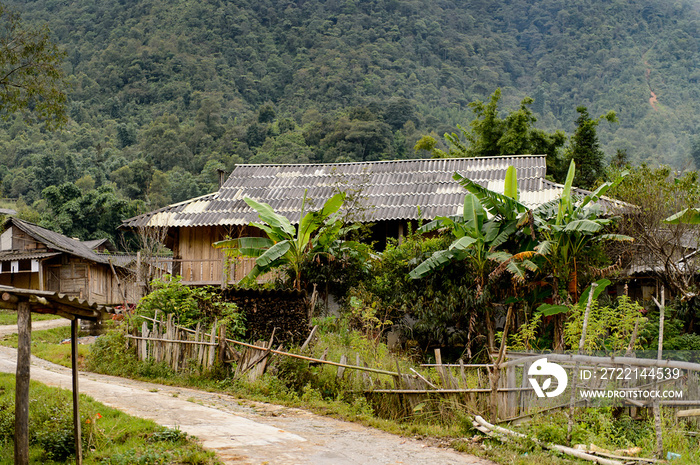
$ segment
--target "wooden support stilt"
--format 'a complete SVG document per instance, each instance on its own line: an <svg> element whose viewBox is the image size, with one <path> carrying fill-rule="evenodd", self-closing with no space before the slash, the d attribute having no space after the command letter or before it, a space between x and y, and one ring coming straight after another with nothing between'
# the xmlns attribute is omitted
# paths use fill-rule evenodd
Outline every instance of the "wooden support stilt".
<svg viewBox="0 0 700 465"><path fill-rule="evenodd" d="M72 377L72 389L73 411L74 434L76 461L76 465L82 465L82 460L81 424L80 422L79 399L78 370L77 360L78 358L78 335L79 321L77 318L71 321L71 355Z"/></svg>
<svg viewBox="0 0 700 465"><path fill-rule="evenodd" d="M28 301L21 301L17 304L18 318L18 339L15 398L15 428L14 461L15 465L29 465L29 432L28 423L30 368L31 346L31 312Z"/></svg>

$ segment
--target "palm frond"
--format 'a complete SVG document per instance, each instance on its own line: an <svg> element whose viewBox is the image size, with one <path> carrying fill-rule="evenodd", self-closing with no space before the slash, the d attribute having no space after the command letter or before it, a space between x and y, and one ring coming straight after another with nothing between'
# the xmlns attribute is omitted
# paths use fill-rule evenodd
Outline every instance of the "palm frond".
<svg viewBox="0 0 700 465"><path fill-rule="evenodd" d="M457 173L452 176L463 187L468 191L477 197L485 209L493 216L500 216L510 219L514 215L527 211L527 207L518 201L507 196L490 190L469 179L464 177Z"/></svg>

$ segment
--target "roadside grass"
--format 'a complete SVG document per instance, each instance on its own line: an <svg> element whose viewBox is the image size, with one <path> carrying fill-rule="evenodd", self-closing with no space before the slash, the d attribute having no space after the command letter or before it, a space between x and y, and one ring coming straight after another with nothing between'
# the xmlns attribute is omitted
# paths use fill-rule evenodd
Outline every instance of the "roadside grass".
<svg viewBox="0 0 700 465"><path fill-rule="evenodd" d="M194 369L187 373L175 373L167 365L153 361L139 362L132 350L126 349L126 338L118 331L112 331L100 337L91 347L79 346L85 355L85 368L92 371L169 385L186 387L227 394L239 399L242 404L247 401L266 402L305 409L316 413L362 424L395 434L425 439L441 446L447 446L503 464L538 465L544 463L556 465L588 463L580 460L543 450L531 441L514 441L504 444L494 439L484 437L470 426L473 407L447 398L436 398L423 402L420 407L408 412L398 396L362 393L359 371L347 370L342 378L337 378L337 368L326 365L311 365L305 361L273 355L266 374L252 382L244 376L234 380L231 372L218 367L209 372ZM653 457L653 425L648 421L636 421L605 409L579 410L574 433L575 443L592 444L612 450L638 445L643 448L640 456ZM410 359L392 354L383 345L372 342L358 334L321 332L317 341L305 354L318 359L325 352L329 360L338 360L343 353L354 364L357 355L370 366L395 371L397 364L402 372L407 373L410 367L417 368ZM673 462L680 465L700 463L700 451L697 447L697 440L683 434L687 427L669 414L664 417L665 450L681 454L681 458ZM533 418L527 425L511 428L546 442L565 444L566 414L558 413ZM68 327L32 333L38 349L32 348L34 354L45 358L56 353L49 348L40 352L39 348L68 337ZM391 376L371 375L376 387L389 387L392 382ZM298 353L299 349L292 347L289 351Z"/></svg>
<svg viewBox="0 0 700 465"><path fill-rule="evenodd" d="M0 325L17 325L17 312L12 310L0 310ZM41 314L37 313L32 313L32 321L40 321L56 319L61 318L61 317L54 315Z"/></svg>
<svg viewBox="0 0 700 465"><path fill-rule="evenodd" d="M211 465L220 463L214 453L206 451L191 437L178 430L162 427L151 421L133 417L99 403L87 396L81 395L81 414L84 463L109 465L141 463L147 464L164 463ZM72 424L72 412L71 391L50 387L37 382L30 382L29 430L30 434L30 462L50 464L59 463L70 463L75 454ZM14 399L15 375L0 373L0 465L12 464L14 453L13 437L14 431Z"/></svg>
<svg viewBox="0 0 700 465"><path fill-rule="evenodd" d="M61 327L38 331L33 331L31 335L31 351L33 355L51 362L67 367L71 367L71 343L61 344L62 341L69 339L71 330L70 326ZM78 345L78 360L79 368L84 368L84 364L85 358L90 354L90 347L87 345ZM18 334L13 334L0 338L0 345L17 348L18 340Z"/></svg>
<svg viewBox="0 0 700 465"><path fill-rule="evenodd" d="M92 371L174 386L180 386L227 394L245 403L249 401L275 404L304 409L318 414L358 423L394 434L427 440L438 446L449 447L493 460L498 463L514 463L524 465L539 465L546 463L556 465L586 463L581 461L558 457L547 452L513 446L507 447L490 439L471 441L478 433L471 427L471 419L465 411L465 406L446 400L436 399L419 412L404 412L397 397L366 395L360 388L359 374L349 375L349 369L342 379L338 379L336 368L327 365L311 366L305 361L277 356L271 359L268 372L253 382L244 377L232 380L232 373L216 368L210 372L192 371L188 373L176 373L164 364L151 361L138 362L133 351L127 350L124 335L118 332L111 332L98 339L87 358L86 368ZM337 360L344 353L353 364L357 353L368 365L395 371L397 362L402 372L409 372L408 367L415 367L410 360L392 355L382 344L378 346L357 334L321 333L317 342L305 355L318 358L327 350L328 359ZM392 377L372 375L373 379L388 386ZM290 348L291 352L298 352L298 348Z"/></svg>

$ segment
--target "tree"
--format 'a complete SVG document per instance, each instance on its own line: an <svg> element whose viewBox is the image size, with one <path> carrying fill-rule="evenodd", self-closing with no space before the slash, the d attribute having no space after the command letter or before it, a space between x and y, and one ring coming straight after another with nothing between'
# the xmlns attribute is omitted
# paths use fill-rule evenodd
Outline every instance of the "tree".
<svg viewBox="0 0 700 465"><path fill-rule="evenodd" d="M504 118L499 118L498 105L502 93L498 88L491 96L488 102L477 101L469 104L476 116L468 129L458 126L460 133L445 134L446 139L450 145L449 154L442 155L452 157L480 157L522 154L546 154L548 172L558 180L558 173L560 172L558 151L565 144L565 134L561 131L549 133L533 127L537 119L529 108L534 99L528 97L522 100L519 109L511 112ZM417 148L429 150L438 155L442 151L435 152L434 146L425 145Z"/></svg>
<svg viewBox="0 0 700 465"><path fill-rule="evenodd" d="M691 149L690 154L695 164L696 169L700 170L700 136L696 136L691 142Z"/></svg>
<svg viewBox="0 0 700 465"><path fill-rule="evenodd" d="M75 237L85 240L104 238L109 238L113 243L117 243L117 229L124 219L135 215L137 210L135 201L126 200L117 195L112 184L104 185L84 193L72 183L66 183L59 186L50 186L43 190L42 195L47 203L48 209L42 216L41 225L70 237Z"/></svg>
<svg viewBox="0 0 700 465"><path fill-rule="evenodd" d="M611 111L595 119L591 118L585 106L580 106L576 109L579 115L576 121L577 128L570 140L570 145L567 152L567 159L575 162L579 169L574 180L574 184L578 187L586 189L592 189L597 181L603 177L604 173L604 161L605 155L600 146L597 135L596 128L600 121L604 119L611 123L618 122L615 112Z"/></svg>
<svg viewBox="0 0 700 465"><path fill-rule="evenodd" d="M65 53L50 40L48 27L44 26L36 29L27 27L23 24L19 15L0 3L0 113L6 118L17 112L21 112L27 121L41 121L49 128L61 127L67 120L66 110L65 77L61 66Z"/></svg>
<svg viewBox="0 0 700 465"><path fill-rule="evenodd" d="M678 294L685 298L691 297L695 292L695 278L700 270L700 258L690 252L698 246L698 226L693 221L693 208L700 203L700 189L697 172L692 171L681 174L663 166L653 169L645 164L630 170L630 175L626 177L622 183L609 193L616 198L635 206L631 208L620 208L617 213L621 218L617 225L618 232L634 237L635 242L623 249L631 259L633 264L647 268L674 294Z"/></svg>
<svg viewBox="0 0 700 465"><path fill-rule="evenodd" d="M342 225L336 214L343 204L345 197L345 193L338 193L326 201L320 210L306 213L307 199L305 194L302 204L297 231L288 218L275 212L269 204L257 202L247 197L243 199L249 206L257 211L262 223L251 223L250 226L258 228L265 232L268 237L246 237L215 242L213 247L226 249L227 255L234 257L240 255L256 257L256 265L246 278L253 279L259 275L283 266L288 268L292 277L294 289L300 290L302 286L302 266L305 261L321 253L326 253L339 236Z"/></svg>

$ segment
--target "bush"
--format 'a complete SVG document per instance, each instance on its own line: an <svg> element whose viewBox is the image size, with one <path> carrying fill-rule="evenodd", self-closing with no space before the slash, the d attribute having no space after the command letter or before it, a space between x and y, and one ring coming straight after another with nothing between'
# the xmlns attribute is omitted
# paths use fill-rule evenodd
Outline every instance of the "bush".
<svg viewBox="0 0 700 465"><path fill-rule="evenodd" d="M452 239L446 236L427 238L417 234L409 234L401 244L391 240L380 258L373 260L367 279L348 293L355 301L347 300L346 305L348 313L362 314L364 309L371 309L372 317L378 317L380 321L375 321L375 325L383 326L382 321L388 320L402 327L408 339L420 347L463 345L467 342L470 317L480 311L481 301L490 297L483 293L481 300L477 299L472 273L466 263L453 263L437 272L415 281L409 277L410 271L436 251L447 249ZM477 322L482 322L483 318L477 318Z"/></svg>
<svg viewBox="0 0 700 465"><path fill-rule="evenodd" d="M235 303L225 301L218 290L212 286L198 287L192 287L182 284L180 276L172 277L166 275L162 281L157 279L152 282L154 291L142 298L137 309L138 313L145 316L153 317L156 310L169 314L173 314L178 325L193 329L198 323L211 326L217 317L219 323L227 325L227 333L234 338L243 336L245 332L245 322Z"/></svg>
<svg viewBox="0 0 700 465"><path fill-rule="evenodd" d="M664 343L664 350L679 350L696 351L700 351L700 335L696 334L684 334L672 338Z"/></svg>
<svg viewBox="0 0 700 465"><path fill-rule="evenodd" d="M75 442L72 421L72 417L69 411L57 411L58 417L54 417L43 425L36 433L36 442L44 451L45 457L50 460L59 461L65 461L70 457L75 455Z"/></svg>
<svg viewBox="0 0 700 465"><path fill-rule="evenodd" d="M90 353L86 361L87 369L91 371L108 374L116 376L130 376L135 373L138 362L134 351L127 349L127 342L124 334L118 331L111 331L97 338L91 349Z"/></svg>

